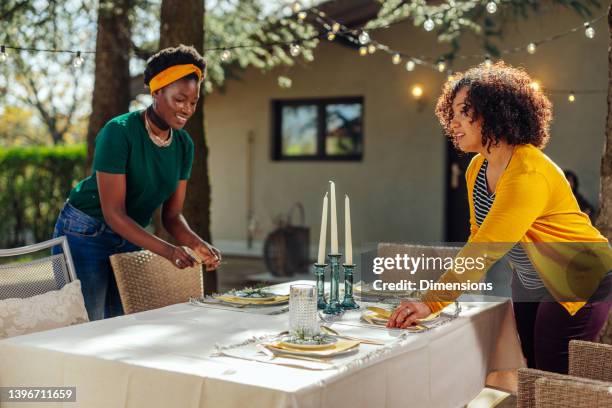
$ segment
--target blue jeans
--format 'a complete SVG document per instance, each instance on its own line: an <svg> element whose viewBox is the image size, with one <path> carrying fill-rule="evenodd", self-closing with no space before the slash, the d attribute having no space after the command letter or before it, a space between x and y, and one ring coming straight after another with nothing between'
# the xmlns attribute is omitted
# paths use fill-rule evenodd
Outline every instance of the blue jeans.
<svg viewBox="0 0 612 408"><path fill-rule="evenodd" d="M66 236L68 241L77 276L81 283L85 304L90 320L94 320L123 315L123 311L117 286L108 256L115 254L140 250L140 248L126 240L111 230L109 226L77 209L67 202L61 211L56 223L53 237ZM52 249L54 254L62 252L61 247L57 246Z"/></svg>

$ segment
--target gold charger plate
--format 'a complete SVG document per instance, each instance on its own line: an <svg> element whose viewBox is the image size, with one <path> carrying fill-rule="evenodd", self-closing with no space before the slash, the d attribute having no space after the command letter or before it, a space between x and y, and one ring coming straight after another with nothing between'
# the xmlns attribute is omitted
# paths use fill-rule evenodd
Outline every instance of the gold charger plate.
<svg viewBox="0 0 612 408"><path fill-rule="evenodd" d="M289 296L282 295L278 295L270 299L264 298L265 299L253 298L247 298L231 295L220 295L215 297L215 299L228 303L244 305L276 305L285 303L289 301Z"/></svg>
<svg viewBox="0 0 612 408"><path fill-rule="evenodd" d="M328 348L319 350L308 350L296 348L291 345L285 345L280 341L275 341L263 345L276 354L289 354L324 358L327 357L334 357L353 352L359 347L360 342L351 340L342 339L338 339L338 341Z"/></svg>

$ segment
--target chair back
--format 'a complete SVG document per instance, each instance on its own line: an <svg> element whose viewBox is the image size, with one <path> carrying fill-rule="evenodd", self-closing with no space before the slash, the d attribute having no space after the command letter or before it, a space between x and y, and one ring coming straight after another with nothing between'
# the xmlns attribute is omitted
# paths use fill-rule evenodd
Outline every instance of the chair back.
<svg viewBox="0 0 612 408"><path fill-rule="evenodd" d="M380 275L380 279L384 282L399 282L403 279L436 280L447 270L443 267L445 262L439 262L447 258L453 258L459 253L460 247L441 246L406 244L378 243L377 256L385 258L389 257L394 258L399 254L402 258L406 255L411 258L422 258L421 262L426 262L425 267L422 266L413 274L403 269L398 269L394 267L390 269L386 269L384 273Z"/></svg>
<svg viewBox="0 0 612 408"><path fill-rule="evenodd" d="M168 260L147 250L111 255L110 260L115 275L124 312L129 314L159 308L174 304L186 302L192 297L203 297L203 278L201 265L183 269L178 269Z"/></svg>
<svg viewBox="0 0 612 408"><path fill-rule="evenodd" d="M62 236L40 243L12 249L0 249L0 258L2 262L0 266L0 300L12 298L27 298L54 290L58 290L76 279L74 267L66 237ZM35 252L49 249L60 244L64 253L47 256L39 259L23 261L17 259L13 262L3 263L9 258L14 257L19 258Z"/></svg>

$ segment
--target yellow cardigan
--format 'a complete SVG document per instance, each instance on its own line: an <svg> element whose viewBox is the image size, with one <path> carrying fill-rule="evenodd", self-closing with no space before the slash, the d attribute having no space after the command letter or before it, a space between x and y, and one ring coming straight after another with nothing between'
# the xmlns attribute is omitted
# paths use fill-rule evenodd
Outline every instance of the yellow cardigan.
<svg viewBox="0 0 612 408"><path fill-rule="evenodd" d="M561 169L536 147L530 144L517 146L507 167L498 181L494 203L480 228L476 225L473 197L473 191L478 173L485 158L480 153L473 158L466 172L470 213L470 238L457 257L485 257L484 268L459 272L449 269L438 281L445 283L478 282L493 263L505 255L517 242L521 244L548 290L571 315L576 313L595 290L606 273L612 269L612 251L607 240L591 224L587 215L582 213ZM436 290L424 295L423 300L433 312L438 312L462 293L457 290Z"/></svg>

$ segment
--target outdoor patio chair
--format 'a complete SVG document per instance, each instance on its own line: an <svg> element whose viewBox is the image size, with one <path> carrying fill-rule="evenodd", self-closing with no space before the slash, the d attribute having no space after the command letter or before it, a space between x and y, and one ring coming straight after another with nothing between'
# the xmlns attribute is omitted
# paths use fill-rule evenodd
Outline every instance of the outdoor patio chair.
<svg viewBox="0 0 612 408"><path fill-rule="evenodd" d="M110 260L116 279L124 312L128 314L159 308L170 305L189 301L190 297L203 297L203 285L202 265L197 265L190 268L180 269L164 258L147 250L138 251L112 255Z"/></svg>
<svg viewBox="0 0 612 408"><path fill-rule="evenodd" d="M89 321L82 294L80 282L76 277L68 243L64 236L40 243L19 248L0 250L0 259L4 262L11 257L16 257L10 262L0 264L0 338L11 337L83 323ZM63 253L30 260L31 254L49 249L57 245L62 245Z"/></svg>
<svg viewBox="0 0 612 408"><path fill-rule="evenodd" d="M517 407L522 408L547 407L554 408L589 408L593 407L606 408L612 408L612 345L603 344L577 340L571 340L569 346L569 371L568 375L561 374L526 368L518 370L518 384Z"/></svg>
<svg viewBox="0 0 612 408"><path fill-rule="evenodd" d="M0 300L12 298L27 298L54 290L58 290L76 279L75 271L66 237L59 237L44 242L12 249L0 249L0 258L19 257L48 249L58 245L62 245L63 253L55 255L51 255L38 259L26 261L18 261L0 264Z"/></svg>

